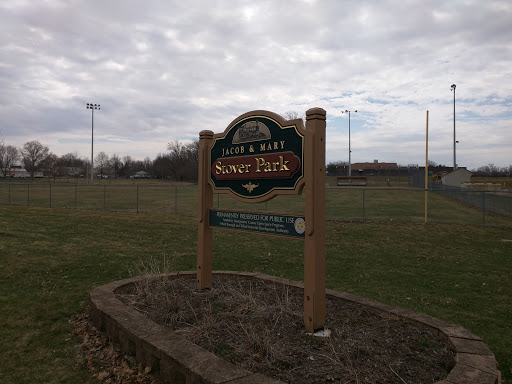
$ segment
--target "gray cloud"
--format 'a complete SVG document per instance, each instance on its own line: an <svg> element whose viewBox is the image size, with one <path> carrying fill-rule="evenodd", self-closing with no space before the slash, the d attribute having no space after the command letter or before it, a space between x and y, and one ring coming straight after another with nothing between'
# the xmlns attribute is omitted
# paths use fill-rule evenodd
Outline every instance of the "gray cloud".
<svg viewBox="0 0 512 384"><path fill-rule="evenodd" d="M348 160L347 118L340 111L347 109L360 111L352 116L353 161L396 161L403 164L424 162L425 110L431 111L430 154L434 161L451 165L452 153L453 96L449 86L456 82L458 158L461 166L474 167L492 162L501 165L511 164L512 45L512 5L506 1L467 2L455 1L321 1L146 1L78 1L12 2L0 5L0 114L2 134L7 144L20 146L28 140L40 140L58 154L77 151L84 156L90 156L91 112L84 107L87 102L102 104L95 116L95 150L142 158L164 152L167 143L175 139L191 140L203 129L222 131L237 116L250 110L265 109L280 113L293 110L303 113L309 108L319 106L328 112L327 157L329 161Z"/></svg>

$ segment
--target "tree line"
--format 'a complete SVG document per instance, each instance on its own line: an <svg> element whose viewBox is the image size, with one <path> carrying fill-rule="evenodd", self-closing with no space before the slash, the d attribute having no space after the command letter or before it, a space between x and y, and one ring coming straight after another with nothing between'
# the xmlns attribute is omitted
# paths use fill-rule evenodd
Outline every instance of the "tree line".
<svg viewBox="0 0 512 384"><path fill-rule="evenodd" d="M104 152L100 152L94 157L93 172L96 177L128 178L133 177L139 172L152 178L171 179L177 181L197 182L199 141L196 140L190 143L185 143L175 140L167 144L167 152L158 154L154 160L147 157L143 160L137 160L128 155L122 157L118 154L109 155ZM41 174L47 177L55 178L70 177L90 177L90 159L79 156L77 152L72 152L59 156L51 152L49 147L36 140L27 142L20 148L6 144L0 139L0 176L8 177L14 175L16 169L23 167L29 174L31 178Z"/></svg>
<svg viewBox="0 0 512 384"><path fill-rule="evenodd" d="M188 143L175 140L167 144L167 152L158 154L154 160L147 157L143 160L137 160L128 155L122 157L118 154L109 155L104 152L99 152L94 158L94 174L98 177L129 178L142 171L150 177L154 178L193 182L197 182L199 140ZM77 152L70 152L59 157L50 151L49 147L36 140L27 142L20 148L6 144L0 138L0 175L10 176L16 167L24 167L32 179L39 172L45 176L54 178L69 177L90 177L90 159L79 156ZM471 170L475 176L502 177L512 177L512 165L505 167L497 167L493 163ZM328 173L337 173L340 167L347 166L347 161L329 162L326 166ZM429 168L444 167L432 161L429 161Z"/></svg>

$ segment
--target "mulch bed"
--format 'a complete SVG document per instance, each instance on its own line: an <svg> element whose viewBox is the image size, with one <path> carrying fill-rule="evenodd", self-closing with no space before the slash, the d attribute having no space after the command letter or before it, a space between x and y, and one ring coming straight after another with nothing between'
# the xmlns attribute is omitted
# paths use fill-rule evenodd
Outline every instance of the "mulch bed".
<svg viewBox="0 0 512 384"><path fill-rule="evenodd" d="M326 326L331 332L330 337L323 338L310 336L305 333L303 321L303 289L249 277L230 275L214 275L211 291L199 292L195 289L195 279L188 276L175 278L143 277L138 284L124 287L116 292L118 298L158 323L179 334L184 338L249 371L261 373L281 381L295 384L328 383L433 383L446 377L454 364L455 352L443 338L434 334L426 327L391 314L340 299L328 297L326 305L327 313Z"/></svg>

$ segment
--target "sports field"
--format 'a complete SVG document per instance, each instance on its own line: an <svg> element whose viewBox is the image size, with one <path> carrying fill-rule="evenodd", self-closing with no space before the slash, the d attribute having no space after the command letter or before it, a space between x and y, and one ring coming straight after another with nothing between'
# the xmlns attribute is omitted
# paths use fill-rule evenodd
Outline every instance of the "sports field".
<svg viewBox="0 0 512 384"><path fill-rule="evenodd" d="M37 180L22 182L0 182L0 205L8 205L107 211L168 214L197 216L197 186L191 184L160 182L153 180L104 180L92 186L84 183L66 183L62 181L51 183L45 180ZM425 223L425 192L421 189L396 186L399 180L392 180L391 186L383 186L373 183L366 187L336 187L334 178L327 178L326 183L326 212L328 220L386 222ZM512 197L502 193L464 192L469 201L474 201L475 205L460 202L451 197L451 191L443 195L429 190L427 198L427 222L438 224L457 224L487 226L510 226L512 214ZM304 198L292 196L278 198L265 203L251 204L250 209L294 213L299 214L304 212ZM225 195L214 196L214 207L219 208L247 209L247 205Z"/></svg>
<svg viewBox="0 0 512 384"><path fill-rule="evenodd" d="M194 270L197 235L194 187L184 197L190 204L182 203L174 214L173 197L158 211L141 209L138 215L133 209L116 211L102 210L101 205L94 210L0 204L0 383L59 383L96 382L86 365L78 356L78 341L68 320L85 308L89 292L99 285L139 273L141 263L155 265L162 270ZM449 222L436 223L435 210L428 225L424 225L421 210L410 208L413 214L400 213L407 220L389 219L400 207L415 206L424 200L408 202L407 195L391 197L381 196L368 209L368 221L327 221L327 286L331 288L360 295L398 306L429 314L463 326L482 337L497 357L499 368L508 380L512 380L512 218L496 217L492 226L479 226L480 211L442 199L436 204L456 205L459 215L452 215ZM303 279L303 241L223 230L214 230L213 269L253 271L299 280ZM360 197L360 190L340 192L336 190L328 193L328 217L340 218L360 215L352 207ZM299 213L304 202L301 197L280 197L254 208ZM220 195L220 207L236 208L238 203ZM380 213L383 219L372 221ZM160 188L168 194L172 189ZM470 222L474 210L475 223Z"/></svg>

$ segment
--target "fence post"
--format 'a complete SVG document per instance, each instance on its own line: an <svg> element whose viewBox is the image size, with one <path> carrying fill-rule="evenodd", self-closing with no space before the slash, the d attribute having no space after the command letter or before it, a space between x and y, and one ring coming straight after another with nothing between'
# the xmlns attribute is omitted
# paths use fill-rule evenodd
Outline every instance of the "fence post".
<svg viewBox="0 0 512 384"><path fill-rule="evenodd" d="M482 226L485 227L485 192L482 192Z"/></svg>
<svg viewBox="0 0 512 384"><path fill-rule="evenodd" d="M174 212L177 213L177 206L178 200L177 195L178 191L178 187L176 184L175 189L175 195L174 208Z"/></svg>
<svg viewBox="0 0 512 384"><path fill-rule="evenodd" d="M363 214L362 219L363 217L363 221L365 221L365 193L366 189L364 187L363 190L363 202L362 206Z"/></svg>

